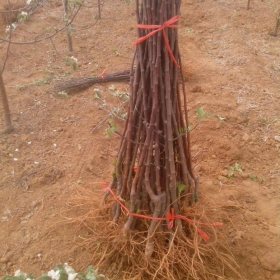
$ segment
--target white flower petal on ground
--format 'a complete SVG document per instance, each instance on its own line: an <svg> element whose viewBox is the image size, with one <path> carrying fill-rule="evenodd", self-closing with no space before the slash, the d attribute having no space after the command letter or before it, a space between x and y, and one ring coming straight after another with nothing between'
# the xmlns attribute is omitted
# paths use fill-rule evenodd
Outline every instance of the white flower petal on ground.
<svg viewBox="0 0 280 280"><path fill-rule="evenodd" d="M11 26L9 25L7 25L5 31L7 33L9 33L11 29Z"/></svg>
<svg viewBox="0 0 280 280"><path fill-rule="evenodd" d="M20 270L16 270L14 276L16 277L20 277L21 276L26 277L27 275L28 274L24 273Z"/></svg>
<svg viewBox="0 0 280 280"><path fill-rule="evenodd" d="M78 59L76 57L72 56L70 58L77 63L78 63Z"/></svg>
<svg viewBox="0 0 280 280"><path fill-rule="evenodd" d="M54 280L59 280L60 276L60 271L59 270L55 271L56 270L53 270L49 271L47 275Z"/></svg>
<svg viewBox="0 0 280 280"><path fill-rule="evenodd" d="M64 268L66 272L68 275L68 280L75 280L75 279L78 274L79 273L76 273L74 269L66 263L64 264Z"/></svg>

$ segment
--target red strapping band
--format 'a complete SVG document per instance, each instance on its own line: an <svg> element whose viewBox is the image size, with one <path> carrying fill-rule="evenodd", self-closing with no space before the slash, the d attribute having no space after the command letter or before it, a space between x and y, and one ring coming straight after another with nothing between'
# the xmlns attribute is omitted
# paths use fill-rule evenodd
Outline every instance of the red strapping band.
<svg viewBox="0 0 280 280"><path fill-rule="evenodd" d="M106 67L99 76L100 78L104 79L104 76L107 70Z"/></svg>
<svg viewBox="0 0 280 280"><path fill-rule="evenodd" d="M137 45L142 43L159 32L162 31L165 44L170 57L174 63L178 68L180 68L179 64L176 60L171 48L166 31L167 28L176 28L178 27L177 24L180 18L180 16L175 16L161 25L151 25L139 24L136 26L140 29L154 30L142 37L141 37L135 41L134 45Z"/></svg>
<svg viewBox="0 0 280 280"><path fill-rule="evenodd" d="M199 222L195 222L191 219L181 215L175 215L173 207L170 213L167 214L165 218L161 217L156 217L140 214L135 213L131 213L129 210L121 200L108 185L108 184L104 182L100 185L112 195L113 199L120 205L122 210L125 215L137 218L146 220L161 221L166 221L169 229L173 229L175 220L180 220L184 221L193 226L199 235L203 240L207 242L210 238L208 234L196 226L196 224L203 225L218 227L224 226L222 225L224 224L220 223L207 224Z"/></svg>

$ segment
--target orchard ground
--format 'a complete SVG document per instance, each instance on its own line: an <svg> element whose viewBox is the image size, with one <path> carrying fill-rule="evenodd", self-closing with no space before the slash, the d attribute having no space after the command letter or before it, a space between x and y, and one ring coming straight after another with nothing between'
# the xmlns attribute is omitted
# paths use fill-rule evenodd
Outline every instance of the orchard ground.
<svg viewBox="0 0 280 280"><path fill-rule="evenodd" d="M73 34L74 50L73 56L78 59L78 69L74 70L68 58L66 36L62 32L51 40L31 45L12 45L4 75L15 129L14 133L0 136L0 276L11 273L18 269L38 275L57 264L67 262L78 270L91 265L91 255L76 243L78 233L72 226L59 224L63 219L62 212L69 197L80 187L97 188L100 181L110 181L120 139L117 133L108 138L108 112L113 108L123 111L123 107L116 93L129 92L128 83L99 85L74 95L58 96L51 88L58 77L82 77L129 69L134 51L132 44L136 37L134 1L106 0L101 20L96 21L96 8L83 8L75 22L75 30ZM250 280L280 279L280 112L280 37L269 36L274 24L277 1L252 1L250 11L246 10L247 0L208 0L202 1L188 0L183 2L180 29L180 45L188 91L190 121L193 127L192 136L192 150L196 172L200 178L200 193L206 198L214 220L218 217L223 217L224 226L221 230L228 236L228 241L245 277ZM14 41L29 41L48 27L59 25L62 15L62 6L52 1L18 26L13 36ZM121 132L124 122L114 118L117 129ZM6 45L0 44L1 58L5 57ZM4 129L4 120L0 118L0 127ZM2 37L5 29L2 25Z"/></svg>

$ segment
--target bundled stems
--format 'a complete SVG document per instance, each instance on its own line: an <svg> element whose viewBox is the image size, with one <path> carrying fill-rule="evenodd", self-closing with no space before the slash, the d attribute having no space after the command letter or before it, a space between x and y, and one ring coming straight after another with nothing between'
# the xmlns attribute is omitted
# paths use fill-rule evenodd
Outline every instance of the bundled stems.
<svg viewBox="0 0 280 280"><path fill-rule="evenodd" d="M178 35L177 28L173 25L169 28L163 28L148 38L138 42L131 72L131 93L128 117L119 151L113 185L119 197L129 203L131 213L148 213L154 217L149 226L146 247L146 256L150 257L153 252L153 239L157 229L161 222L157 218L164 217L172 211L175 215L179 214L184 203L191 204L197 196L197 180L194 176L192 168L190 148L190 137L188 123L186 93L182 76L182 68L178 44ZM138 24L161 26L171 19L180 14L181 0L136 0L137 6L136 12ZM128 234L137 222L134 216L129 216L124 226L124 233ZM114 221L117 221L121 214L120 204L116 203L114 210ZM142 37L154 30L147 28L138 28L138 36ZM181 220L174 221L179 233L182 229Z"/></svg>

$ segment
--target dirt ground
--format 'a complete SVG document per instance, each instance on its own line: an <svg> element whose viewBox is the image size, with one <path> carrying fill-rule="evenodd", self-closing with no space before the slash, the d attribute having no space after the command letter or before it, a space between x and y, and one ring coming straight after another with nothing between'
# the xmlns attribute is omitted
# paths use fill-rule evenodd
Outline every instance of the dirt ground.
<svg viewBox="0 0 280 280"><path fill-rule="evenodd" d="M78 270L91 265L91 258L87 251L78 247L75 241L79 234L73 227L57 225L62 217L61 212L72 193L79 187L96 187L96 182L110 179L120 138L117 134L109 138L106 132L110 108L122 108L114 92L128 92L128 84L117 84L99 85L72 96L58 96L52 89L55 80L62 77L100 75L103 71L110 72L129 68L133 54L132 43L136 37L135 24L134 1L105 0L102 19L96 22L96 7L83 8L75 23L74 42L74 55L78 60L79 67L75 72L69 64L66 36L62 33L50 40L30 45L12 45L4 77L10 102L15 132L9 135L0 135L0 276L11 273L18 269L37 274L48 270L60 263L68 262ZM180 44L187 84L191 123L195 128L192 132L192 149L197 173L200 177L200 193L207 198L213 211L223 215L224 231L245 278L249 280L280 279L280 75L280 37L269 36L274 24L278 0L252 1L250 11L246 10L247 0L184 0L182 10L183 18L180 25ZM62 6L52 1L19 26L11 39L15 41L30 41L42 32L52 32L52 26L61 26ZM198 120L195 112L201 107L207 114L203 120ZM1 61L5 56L6 45L0 44ZM124 121L115 120L120 132ZM96 93L100 94L106 105L101 105ZM4 129L4 120L0 118L0 127Z"/></svg>

